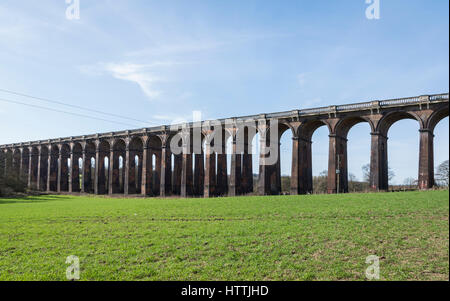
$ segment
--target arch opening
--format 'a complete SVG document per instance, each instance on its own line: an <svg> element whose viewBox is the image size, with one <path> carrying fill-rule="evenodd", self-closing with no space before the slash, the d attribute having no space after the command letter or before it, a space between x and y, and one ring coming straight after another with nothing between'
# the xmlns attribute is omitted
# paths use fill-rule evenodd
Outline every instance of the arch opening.
<svg viewBox="0 0 450 301"><path fill-rule="evenodd" d="M371 143L371 139L370 135L371 129L370 125L366 122L361 121L361 122L354 125L349 129L347 137L348 140L347 145L347 162L348 166L347 181L348 192L361 192L369 190L370 177Z"/></svg>
<svg viewBox="0 0 450 301"><path fill-rule="evenodd" d="M86 142L84 150L83 163L81 170L82 174L82 182L81 186L82 188L82 192L89 193L94 193L94 186L95 168L94 170L95 164L96 148L94 143L90 141Z"/></svg>
<svg viewBox="0 0 450 301"><path fill-rule="evenodd" d="M387 153L387 174L385 175L387 178L388 188L393 190L409 188L407 189L413 189L417 188L418 182L419 158L419 131L420 127L419 123L411 118L404 118L397 120L389 126L387 134L388 142L386 153Z"/></svg>
<svg viewBox="0 0 450 301"><path fill-rule="evenodd" d="M293 154L293 138L294 136L292 131L289 127L285 126L286 127L280 127L279 140L279 150L278 155L279 157L277 169L277 179L279 182L280 187L277 187L282 195L291 194L291 189Z"/></svg>
<svg viewBox="0 0 450 301"><path fill-rule="evenodd" d="M329 149L329 131L325 125L323 124L316 127L309 137L311 137L311 149L310 153L311 161L311 166L307 165L312 178L309 184L312 186L307 189L316 194L320 194L327 193L328 189L328 171Z"/></svg>
<svg viewBox="0 0 450 301"><path fill-rule="evenodd" d="M439 187L448 188L449 185L448 172L446 172L446 166L448 166L449 156L449 118L448 116L441 119L435 126L433 130L434 134L434 155L433 153L434 161L434 184Z"/></svg>

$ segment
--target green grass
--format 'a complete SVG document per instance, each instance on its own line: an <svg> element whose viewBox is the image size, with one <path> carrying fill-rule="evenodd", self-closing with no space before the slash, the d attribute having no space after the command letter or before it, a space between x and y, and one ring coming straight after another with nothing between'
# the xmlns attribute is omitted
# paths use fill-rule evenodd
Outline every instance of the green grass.
<svg viewBox="0 0 450 301"><path fill-rule="evenodd" d="M75 255L80 258L81 280L365 280L366 257L373 254L380 257L380 280L449 280L449 195L447 191L297 196L251 197L207 199L129 199L64 196L45 196L16 199L0 199L0 280L65 280L67 255Z"/></svg>

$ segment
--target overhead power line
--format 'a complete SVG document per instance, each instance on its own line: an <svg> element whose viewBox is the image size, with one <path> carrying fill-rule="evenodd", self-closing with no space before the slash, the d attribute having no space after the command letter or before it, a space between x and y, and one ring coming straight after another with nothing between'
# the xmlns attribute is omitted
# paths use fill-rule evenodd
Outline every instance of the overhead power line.
<svg viewBox="0 0 450 301"><path fill-rule="evenodd" d="M0 98L0 101L16 104L32 107L60 113L69 114L75 116L92 119L102 121L108 122L116 124L120 124L133 127L138 127L138 126L122 122L105 119L97 117L90 116L88 115L70 112L51 108L46 107L42 106L25 103L18 101L8 99Z"/></svg>
<svg viewBox="0 0 450 301"><path fill-rule="evenodd" d="M70 104L59 101L49 99L30 95L5 89L0 88L0 91L3 92L15 95L29 98L50 103L74 108L85 111L92 112L104 115L128 120L142 123L147 124L157 124L147 121L145 121L116 114L104 112L99 110L97 110L90 108L86 108L81 106L75 105Z"/></svg>

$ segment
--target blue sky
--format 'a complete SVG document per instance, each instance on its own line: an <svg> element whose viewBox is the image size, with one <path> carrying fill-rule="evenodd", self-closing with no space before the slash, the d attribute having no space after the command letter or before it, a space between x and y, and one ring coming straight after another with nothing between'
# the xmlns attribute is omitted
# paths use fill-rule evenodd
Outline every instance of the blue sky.
<svg viewBox="0 0 450 301"><path fill-rule="evenodd" d="M193 109L201 111L203 118L209 119L399 97L448 92L449 88L449 5L448 1L381 0L381 19L366 20L365 12L367 5L364 0L326 1L106 1L80 0L80 20L67 20L65 12L67 5L64 0L16 1L3 0L0 4L0 89L11 90L146 121L146 124L89 113L95 116L131 124L111 123L0 102L0 144L118 130L170 123L174 120L191 118ZM390 165L397 175L393 182L402 183L405 177L417 177L418 153L418 124L409 120L396 123L389 133L389 153ZM349 170L361 179L361 166L369 161L370 138L368 125L355 126L349 134ZM315 175L327 168L328 139L326 129L321 127L313 137L313 167ZM436 127L435 164L448 159L448 117ZM289 175L290 155L290 136L282 137L282 172ZM0 92L0 97L45 106L49 104ZM69 110L63 106L49 105L54 109Z"/></svg>

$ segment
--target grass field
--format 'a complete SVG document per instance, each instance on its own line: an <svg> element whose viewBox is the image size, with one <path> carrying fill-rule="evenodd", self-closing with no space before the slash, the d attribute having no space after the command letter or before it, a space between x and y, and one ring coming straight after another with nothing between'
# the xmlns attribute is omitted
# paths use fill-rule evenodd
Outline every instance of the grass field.
<svg viewBox="0 0 450 301"><path fill-rule="evenodd" d="M64 196L44 196L15 199L0 199L0 280L66 280L66 256L75 255L80 258L81 280L365 280L366 256L374 255L380 256L380 280L449 280L449 195L447 191L425 192L331 195L252 197L205 199L130 199Z"/></svg>

